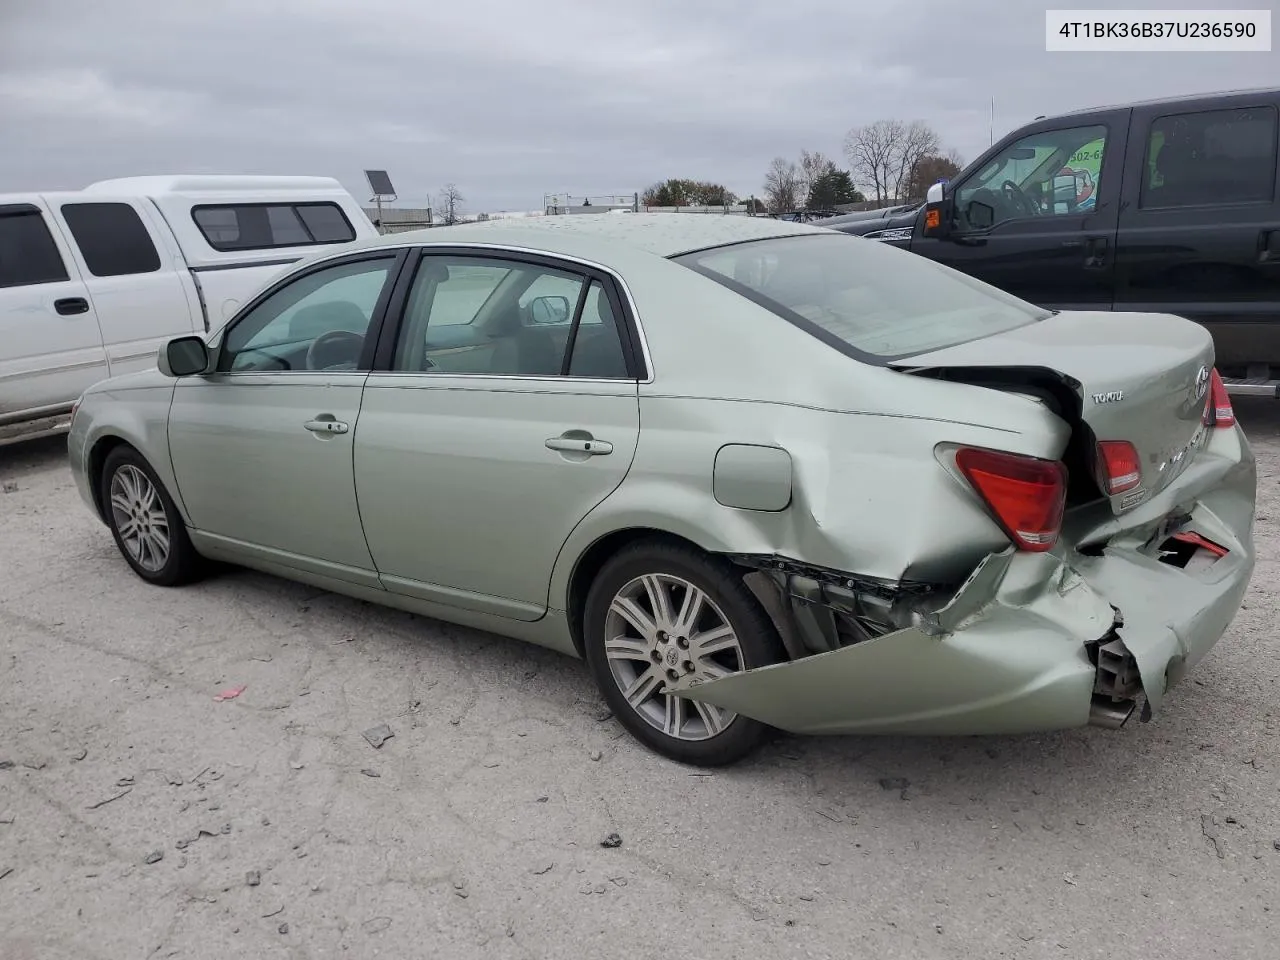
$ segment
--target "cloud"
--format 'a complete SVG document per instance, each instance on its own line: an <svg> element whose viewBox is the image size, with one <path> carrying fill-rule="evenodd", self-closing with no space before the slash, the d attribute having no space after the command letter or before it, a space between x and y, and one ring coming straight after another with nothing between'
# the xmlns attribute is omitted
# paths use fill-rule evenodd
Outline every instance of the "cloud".
<svg viewBox="0 0 1280 960"><path fill-rule="evenodd" d="M986 148L991 97L996 98L996 136L1033 117L1106 102L1275 82L1277 55L1046 54L1042 7L999 0L933 0L875 5L817 0L742 3L725 0L469 0L459 3L375 0L225 0L218 4L174 3L170 0L50 0L0 6L0 124L7 146L0 154L0 189L70 189L108 176L191 171L334 174L363 200L363 168L386 167L405 202L426 202L447 181L458 183L470 210L533 208L547 192L630 193L668 175L717 180L744 194L757 191L770 158L815 148L837 158L847 129L882 118L924 119L967 158ZM48 51L76 68L50 69Z"/></svg>

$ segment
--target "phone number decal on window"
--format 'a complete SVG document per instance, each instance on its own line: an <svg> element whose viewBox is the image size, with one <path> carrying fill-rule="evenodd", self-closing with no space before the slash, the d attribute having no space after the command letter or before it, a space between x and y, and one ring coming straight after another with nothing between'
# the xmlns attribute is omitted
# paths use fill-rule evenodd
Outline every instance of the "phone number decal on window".
<svg viewBox="0 0 1280 960"><path fill-rule="evenodd" d="M1047 10L1046 15L1046 51L1112 51L1116 52L1177 51L1222 52L1271 51L1271 10Z"/></svg>

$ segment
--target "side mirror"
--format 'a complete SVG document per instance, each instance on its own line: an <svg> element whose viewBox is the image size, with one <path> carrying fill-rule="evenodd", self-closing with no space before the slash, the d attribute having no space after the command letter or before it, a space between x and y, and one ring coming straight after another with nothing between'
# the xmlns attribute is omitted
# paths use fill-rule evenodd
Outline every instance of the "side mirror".
<svg viewBox="0 0 1280 960"><path fill-rule="evenodd" d="M1059 174L1054 177L1052 183L1053 199L1054 203L1066 203L1073 207L1080 191L1076 176L1072 174Z"/></svg>
<svg viewBox="0 0 1280 960"><path fill-rule="evenodd" d="M995 209L990 205L975 200L970 202L965 212L965 217L970 227L974 229L989 229L995 224Z"/></svg>
<svg viewBox="0 0 1280 960"><path fill-rule="evenodd" d="M547 324L561 324L569 322L571 311L568 299L563 296L541 296L533 299L529 306L531 323L540 325Z"/></svg>
<svg viewBox="0 0 1280 960"><path fill-rule="evenodd" d="M926 196L926 202L923 209L923 236L932 238L939 239L946 237L949 228L951 218L946 209L949 201L945 182L936 182L929 187Z"/></svg>
<svg viewBox="0 0 1280 960"><path fill-rule="evenodd" d="M204 339L198 336L190 335L172 338L161 347L157 361L160 372L169 377L185 377L205 372L209 366L210 356L208 347Z"/></svg>

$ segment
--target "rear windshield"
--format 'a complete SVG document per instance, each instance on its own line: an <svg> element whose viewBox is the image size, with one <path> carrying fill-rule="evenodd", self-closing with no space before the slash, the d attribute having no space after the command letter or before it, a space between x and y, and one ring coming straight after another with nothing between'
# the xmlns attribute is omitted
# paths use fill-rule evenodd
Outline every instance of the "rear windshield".
<svg viewBox="0 0 1280 960"><path fill-rule="evenodd" d="M1044 319L1050 312L928 259L879 242L841 234L812 234L754 241L703 250L673 258L763 306L846 353L871 362L882 363L978 339Z"/></svg>

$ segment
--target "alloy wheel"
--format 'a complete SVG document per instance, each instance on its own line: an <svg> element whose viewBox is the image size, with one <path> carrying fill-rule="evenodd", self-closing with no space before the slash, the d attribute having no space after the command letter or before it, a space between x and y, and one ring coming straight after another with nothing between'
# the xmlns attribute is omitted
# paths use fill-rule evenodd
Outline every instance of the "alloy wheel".
<svg viewBox="0 0 1280 960"><path fill-rule="evenodd" d="M666 574L648 574L629 581L617 592L609 606L605 621L605 653L612 676L630 707L650 725L670 737L687 741L708 740L724 731L737 715L721 708L670 694L667 688L676 681L688 676L695 683L721 678L745 669L739 638L726 616L704 591L683 578Z"/></svg>
<svg viewBox="0 0 1280 960"><path fill-rule="evenodd" d="M131 464L123 464L112 476L109 493L113 523L128 554L143 569L152 573L160 571L169 560L171 543L169 523L163 502L156 487L142 470Z"/></svg>

